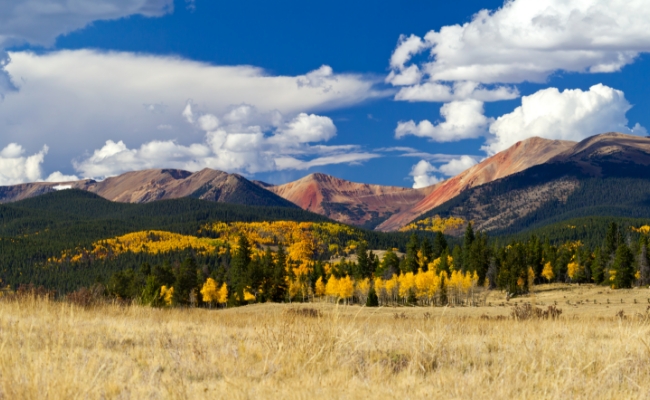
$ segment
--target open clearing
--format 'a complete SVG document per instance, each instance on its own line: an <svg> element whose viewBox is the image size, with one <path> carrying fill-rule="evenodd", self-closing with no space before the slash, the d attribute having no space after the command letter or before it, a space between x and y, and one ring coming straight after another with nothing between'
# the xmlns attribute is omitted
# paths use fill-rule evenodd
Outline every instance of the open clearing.
<svg viewBox="0 0 650 400"><path fill-rule="evenodd" d="M612 290L603 287L557 285L536 287L536 295L506 301L502 292L492 292L485 301L493 306L442 308L367 308L326 304L264 304L224 310L186 309L158 309L104 305L86 309L63 303L42 300L0 301L0 399L25 399L116 398L120 399L253 398L509 398L650 398L650 321L646 316L650 289ZM543 308L556 303L564 312L558 320L535 319L520 321L505 318L517 302L533 302ZM624 309L625 318L615 316ZM295 311L314 308L315 312Z"/></svg>

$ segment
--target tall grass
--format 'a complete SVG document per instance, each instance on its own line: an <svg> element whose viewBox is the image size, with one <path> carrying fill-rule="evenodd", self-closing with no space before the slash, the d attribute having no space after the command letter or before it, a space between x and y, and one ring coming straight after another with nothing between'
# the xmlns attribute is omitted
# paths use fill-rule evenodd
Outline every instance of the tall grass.
<svg viewBox="0 0 650 400"><path fill-rule="evenodd" d="M421 308L373 309L322 304L309 305L314 311L296 311L297 305L265 304L225 310L185 309L154 309L135 306L101 305L85 309L70 304L28 297L18 300L0 300L0 399L81 399L310 398L593 398L647 398L650 393L650 323L643 317L619 318L612 316L563 316L558 320L481 319L438 307L433 311Z"/></svg>

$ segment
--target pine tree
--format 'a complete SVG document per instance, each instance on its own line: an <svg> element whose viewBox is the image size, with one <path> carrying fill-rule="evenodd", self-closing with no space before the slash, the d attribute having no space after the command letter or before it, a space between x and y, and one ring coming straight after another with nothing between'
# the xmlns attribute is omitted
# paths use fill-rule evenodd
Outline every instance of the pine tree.
<svg viewBox="0 0 650 400"><path fill-rule="evenodd" d="M606 264L603 258L603 252L600 247L596 247L594 251L594 259L592 263L592 279L594 283L599 284L603 284L605 277L605 266Z"/></svg>
<svg viewBox="0 0 650 400"><path fill-rule="evenodd" d="M279 244L273 269L271 289L269 298L275 302L282 302L286 297L288 288L287 283L287 276L286 272L287 264L286 254L283 245Z"/></svg>
<svg viewBox="0 0 650 400"><path fill-rule="evenodd" d="M420 249L421 255L422 256L424 260L426 260L424 267L423 265L423 269L426 273L427 264L433 260L434 260L433 255L433 248L430 241L429 242L428 238L424 237L421 243Z"/></svg>
<svg viewBox="0 0 650 400"><path fill-rule="evenodd" d="M231 266L229 273L229 277L230 287L232 290L233 301L238 304L244 302L244 291L249 284L248 279L248 267L251 261L251 254L250 245L245 235L240 234L237 243L237 248L232 257Z"/></svg>
<svg viewBox="0 0 650 400"><path fill-rule="evenodd" d="M368 255L368 250L367 245L365 241L361 241L361 242L357 248L357 267L355 273L355 279L362 279L367 278L371 276L373 271L371 270L372 264L369 256Z"/></svg>
<svg viewBox="0 0 650 400"><path fill-rule="evenodd" d="M471 247L476 237L475 236L472 224L470 221L467 225L464 235L463 245L462 250L462 258L460 261L460 268L457 268L464 272L469 270L470 258Z"/></svg>
<svg viewBox="0 0 650 400"><path fill-rule="evenodd" d="M634 278L634 269L633 267L634 257L630 249L625 243L621 243L617 248L616 253L612 267L614 274L612 282L613 286L618 289L623 288L631 288Z"/></svg>
<svg viewBox="0 0 650 400"><path fill-rule="evenodd" d="M488 270L486 274L486 278L488 281L488 289L492 290L496 289L498 285L497 280L499 273L497 262L495 257L490 257Z"/></svg>
<svg viewBox="0 0 650 400"><path fill-rule="evenodd" d="M438 269L435 273L439 273L443 272L447 274L451 273L450 272L450 266L448 260L449 255L448 254L447 249L444 249L440 257L440 264L438 265Z"/></svg>
<svg viewBox="0 0 650 400"><path fill-rule="evenodd" d="M435 237L434 240L432 251L432 258L430 259L435 259L439 258L443 251L444 250L448 248L448 245L445 237L443 233L441 232L437 232Z"/></svg>
<svg viewBox="0 0 650 400"><path fill-rule="evenodd" d="M396 254L392 250L388 250L384 255L380 264L374 274L378 277L382 277L388 279L400 271L400 260Z"/></svg>
<svg viewBox="0 0 650 400"><path fill-rule="evenodd" d="M189 305L191 301L191 296L196 294L194 292L197 287L196 276L197 278L197 267L196 260L191 257L187 257L179 267L175 275L173 300L174 304Z"/></svg>
<svg viewBox="0 0 650 400"><path fill-rule="evenodd" d="M369 290L368 295L366 302L366 306L369 307L377 307L379 306L379 302L377 294L374 288L374 286L371 286Z"/></svg>
<svg viewBox="0 0 650 400"><path fill-rule="evenodd" d="M642 243L640 252L638 256L639 274L639 285L644 286L650 285L650 265L647 248L647 243Z"/></svg>
<svg viewBox="0 0 650 400"><path fill-rule="evenodd" d="M621 241L621 237L618 226L615 222L611 222L608 228L605 241L605 248L604 246L605 255L610 256L616 252L619 245Z"/></svg>
<svg viewBox="0 0 650 400"><path fill-rule="evenodd" d="M402 272L406 273L409 272L417 272L418 268L417 256L420 245L419 241L417 236L413 233L410 238L409 242L407 244L407 249L406 253L404 270Z"/></svg>

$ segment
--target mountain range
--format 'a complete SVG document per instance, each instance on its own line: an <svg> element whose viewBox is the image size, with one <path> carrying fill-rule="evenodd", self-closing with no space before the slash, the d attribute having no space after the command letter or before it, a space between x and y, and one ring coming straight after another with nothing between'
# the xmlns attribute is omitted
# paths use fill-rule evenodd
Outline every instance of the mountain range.
<svg viewBox="0 0 650 400"><path fill-rule="evenodd" d="M535 137L519 142L456 176L434 185L419 189L356 183L319 173L312 174L293 182L277 185L248 180L241 175L206 169L194 173L173 169L159 169L130 172L101 181L87 180L57 183L40 182L0 187L0 203L14 202L63 189L81 189L115 202L132 203L147 203L164 199L190 198L252 206L298 207L344 223L382 231L395 231L415 220L433 215L457 216L474 221L479 229L497 231L513 231L560 218L565 214L570 216L607 213L633 217L650 209L650 138L607 132L579 142L542 139ZM629 193L621 193L623 187Z"/></svg>

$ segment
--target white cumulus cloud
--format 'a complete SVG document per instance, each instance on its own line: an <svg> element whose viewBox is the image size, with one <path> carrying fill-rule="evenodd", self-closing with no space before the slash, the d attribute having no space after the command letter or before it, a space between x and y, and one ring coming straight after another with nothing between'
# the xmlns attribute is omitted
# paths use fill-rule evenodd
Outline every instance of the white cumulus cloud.
<svg viewBox="0 0 650 400"><path fill-rule="evenodd" d="M0 185L10 185L42 180L42 170L41 166L48 151L48 146L43 146L41 150L34 154L26 156L24 148L20 145L15 143L10 143L0 151ZM51 182L77 180L77 176L65 176L59 172L55 172L49 176L46 180Z"/></svg>
<svg viewBox="0 0 650 400"><path fill-rule="evenodd" d="M79 157L86 152L92 156L95 150L103 148L108 138L116 144L122 141L131 150L138 150L146 143L173 143L188 149L194 144L206 145L206 131L215 132L228 125L228 145L255 137L234 135L239 134L250 135L252 127L262 126L264 132L284 133L284 138L295 141L298 130L301 140L324 140L336 134L332 123L317 117L315 113L344 107L389 94L375 88L377 78L354 74L336 74L326 65L304 75L292 76L271 75L262 69L248 66L217 66L174 57L78 50L38 54L30 52L13 52L6 68L17 90L8 92L0 109L0 146L14 142L21 143L29 151L34 151L45 143L51 144L47 165L70 165L70 160L76 159L78 166L87 165ZM234 159L231 170L243 168L243 164ZM313 123L306 131L305 121L311 119ZM213 141L219 141L219 135L214 134Z"/></svg>
<svg viewBox="0 0 650 400"><path fill-rule="evenodd" d="M91 155L75 163L75 168L82 176L100 178L116 175L127 171L154 168L177 168L192 171L208 168L251 174L262 172L292 169L301 170L324 165L345 163L350 164L358 163L380 156L375 154L362 151L355 145L329 146L317 143L328 141L336 135L336 127L330 118L313 114L301 113L289 119L276 112L264 113L247 104L232 108L220 116L196 111L193 103L189 102L181 114L188 122L204 132L203 141L187 145L180 144L173 140L147 142L136 148L129 148L124 141L108 141Z"/></svg>
<svg viewBox="0 0 650 400"><path fill-rule="evenodd" d="M492 136L483 148L490 155L502 151L518 141L535 136L551 139L558 139L579 141L596 134L612 131L645 135L647 131L638 124L629 129L626 113L631 107L622 91L598 84L585 91L578 89L560 91L556 88L543 89L529 96L523 96L521 105L512 112L502 116L492 123L489 129Z"/></svg>
<svg viewBox="0 0 650 400"><path fill-rule="evenodd" d="M416 164L412 168L410 175L413 179L413 188L422 188L436 184L444 180L435 174L441 174L448 177L455 176L477 164L478 162L478 157L466 155L457 156L445 155L445 157L437 157L431 158L434 162L445 159L447 162L439 166L434 165L426 159L421 160Z"/></svg>
<svg viewBox="0 0 650 400"><path fill-rule="evenodd" d="M477 164L476 157L465 155L463 155L458 158L452 159L447 163L442 165L437 169L446 176L455 176Z"/></svg>
<svg viewBox="0 0 650 400"><path fill-rule="evenodd" d="M435 125L428 120L424 120L416 124L413 120L405 122L399 122L395 132L396 139L408 135L414 135L420 137L428 138L433 141L440 142L447 142L484 136L487 132L488 127L492 120L484 115L483 108L483 102L476 100L465 100L448 103L443 105L440 111L441 116L446 120Z"/></svg>
<svg viewBox="0 0 650 400"><path fill-rule="evenodd" d="M417 164L413 166L410 174L413 178L414 182L412 187L416 189L425 187L433 185L442 181L442 179L431 174L438 171L438 169L426 160L420 160Z"/></svg>
<svg viewBox="0 0 650 400"><path fill-rule="evenodd" d="M632 62L640 53L650 51L650 8L646 1L608 0L511 0L495 11L482 10L473 16L472 20L462 25L443 26L439 31L432 30L421 39L413 35L406 40L400 40L391 60L391 67L396 71L405 70L411 57L421 51L428 50L432 59L419 67L431 81L471 81L485 83L516 83L525 81L542 82L552 73L559 70L578 72L613 72Z"/></svg>

